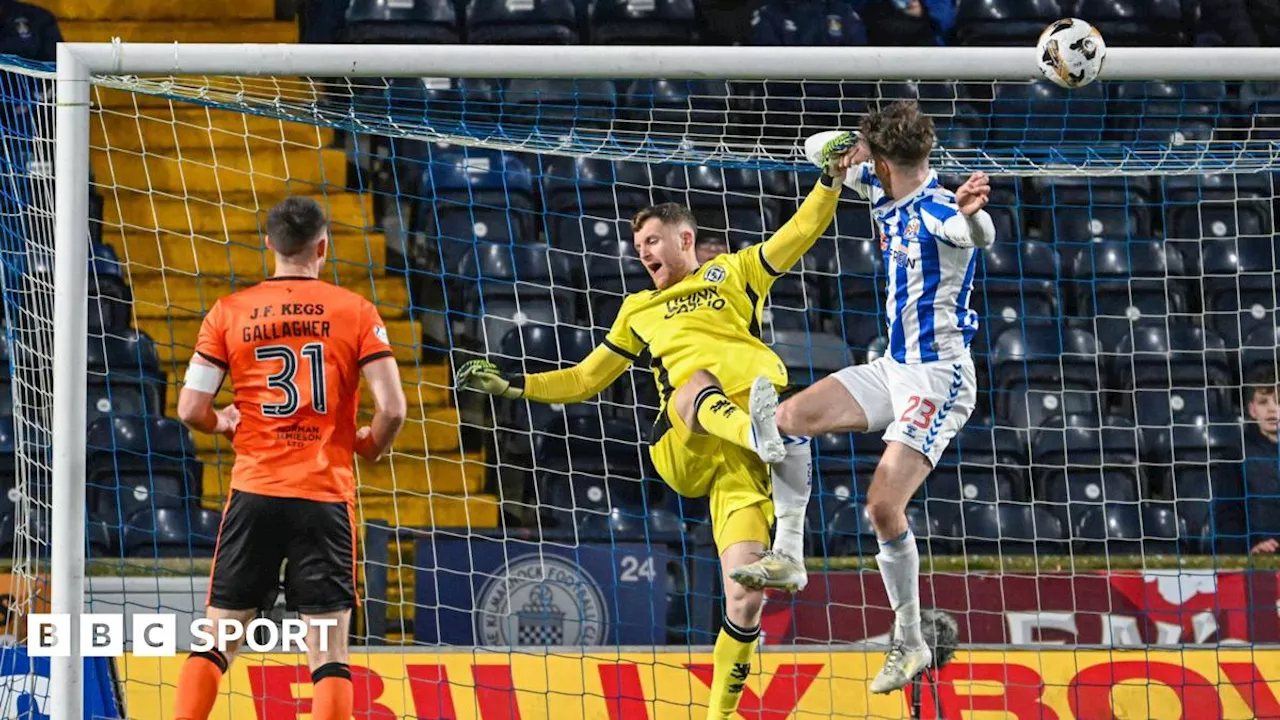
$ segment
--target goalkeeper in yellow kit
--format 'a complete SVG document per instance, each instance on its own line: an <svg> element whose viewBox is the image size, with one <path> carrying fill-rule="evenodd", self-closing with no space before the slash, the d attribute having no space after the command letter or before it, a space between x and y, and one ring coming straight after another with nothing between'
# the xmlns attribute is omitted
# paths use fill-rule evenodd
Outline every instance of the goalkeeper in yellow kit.
<svg viewBox="0 0 1280 720"><path fill-rule="evenodd" d="M789 382L784 364L758 336L765 299L775 279L795 264L832 223L844 178L838 159L853 148L852 138L846 145L832 144L823 175L790 221L766 242L698 264L695 252L696 225L689 209L670 202L641 210L632 220L635 248L657 288L628 295L603 343L573 368L506 378L488 360L469 361L457 371L457 387L544 403L576 403L602 392L648 349L662 406L651 435L650 454L658 473L671 488L685 497L710 497L712 531L722 565L726 597L725 619L715 646L709 718L729 718L735 713L758 636L764 586L801 590L807 582L803 565L803 522L810 489L810 451L807 438L781 438L774 421L779 389ZM777 537L770 551L770 530L776 515Z"/></svg>

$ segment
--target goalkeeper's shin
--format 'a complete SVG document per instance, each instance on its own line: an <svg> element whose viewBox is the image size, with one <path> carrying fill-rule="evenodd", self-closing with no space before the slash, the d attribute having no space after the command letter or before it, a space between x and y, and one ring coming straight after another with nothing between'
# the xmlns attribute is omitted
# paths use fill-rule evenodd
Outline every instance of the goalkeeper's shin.
<svg viewBox="0 0 1280 720"><path fill-rule="evenodd" d="M751 671L751 662L760 631L759 625L752 629L737 628L726 616L723 621L714 649L714 666L707 720L728 720L735 717L740 698Z"/></svg>

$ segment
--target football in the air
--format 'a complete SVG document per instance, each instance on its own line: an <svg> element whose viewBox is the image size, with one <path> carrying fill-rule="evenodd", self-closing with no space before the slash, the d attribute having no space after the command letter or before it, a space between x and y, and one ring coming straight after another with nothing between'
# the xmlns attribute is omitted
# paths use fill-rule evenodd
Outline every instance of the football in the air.
<svg viewBox="0 0 1280 720"><path fill-rule="evenodd" d="M1051 24L1042 32L1037 45L1037 65L1041 73L1049 80L1061 87L1071 89L1086 86L1097 78L1103 66L1106 54L1105 42L1098 30L1085 21L1075 18L1064 18Z"/></svg>

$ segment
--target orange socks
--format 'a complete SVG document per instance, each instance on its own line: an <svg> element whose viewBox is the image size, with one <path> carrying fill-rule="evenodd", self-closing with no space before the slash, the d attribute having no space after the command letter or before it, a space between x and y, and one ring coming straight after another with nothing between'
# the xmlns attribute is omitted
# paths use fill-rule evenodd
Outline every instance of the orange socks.
<svg viewBox="0 0 1280 720"><path fill-rule="evenodd" d="M216 650L206 652L192 653L184 663L179 675L174 716L175 720L207 720L212 710L218 695L220 683L228 665L225 656Z"/></svg>
<svg viewBox="0 0 1280 720"><path fill-rule="evenodd" d="M331 662L321 666L312 672L313 692L311 715L312 720L351 720L353 712L353 688L349 666L344 663Z"/></svg>

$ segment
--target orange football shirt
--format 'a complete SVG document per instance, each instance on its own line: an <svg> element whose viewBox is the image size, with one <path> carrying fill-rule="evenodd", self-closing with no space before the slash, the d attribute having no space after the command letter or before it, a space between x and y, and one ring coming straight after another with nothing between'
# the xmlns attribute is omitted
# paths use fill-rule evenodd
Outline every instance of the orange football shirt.
<svg viewBox="0 0 1280 720"><path fill-rule="evenodd" d="M373 304L362 296L318 279L277 277L219 299L203 321L195 351L228 373L241 419L233 443L236 456L231 489L271 496L302 498L327 502L354 501L353 459L359 397L360 368L368 362L392 355L385 326Z"/></svg>

